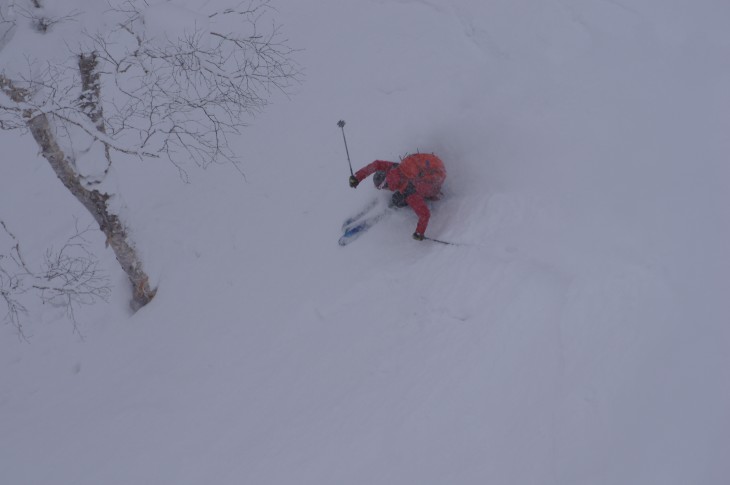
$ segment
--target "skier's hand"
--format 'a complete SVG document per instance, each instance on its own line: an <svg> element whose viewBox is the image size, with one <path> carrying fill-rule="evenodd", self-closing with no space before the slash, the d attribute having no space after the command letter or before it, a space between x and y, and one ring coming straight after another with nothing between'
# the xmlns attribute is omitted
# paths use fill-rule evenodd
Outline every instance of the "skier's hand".
<svg viewBox="0 0 730 485"><path fill-rule="evenodd" d="M359 180L353 175L349 177L349 183L350 187L355 188L360 184Z"/></svg>
<svg viewBox="0 0 730 485"><path fill-rule="evenodd" d="M414 232L412 237L414 238L412 239L419 241L423 241L424 239L424 235L420 233L416 232Z"/></svg>

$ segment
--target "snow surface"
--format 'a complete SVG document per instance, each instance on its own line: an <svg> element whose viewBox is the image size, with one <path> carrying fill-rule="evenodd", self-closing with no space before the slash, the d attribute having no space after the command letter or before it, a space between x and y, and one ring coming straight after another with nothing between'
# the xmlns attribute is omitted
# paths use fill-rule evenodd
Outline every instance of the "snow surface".
<svg viewBox="0 0 730 485"><path fill-rule="evenodd" d="M30 342L21 341L9 325L0 326L0 484L554 484L721 485L730 483L730 163L730 2L719 0L328 0L301 2L277 0L278 17L306 72L306 80L290 100L280 97L234 142L246 178L229 166L189 172L190 184L180 183L175 167L156 161L116 163L115 173L129 227L160 290L154 302L132 316L127 310L130 289L100 235L93 243L115 283L113 301L78 312L80 337L58 308L35 306L25 323ZM347 248L337 246L341 222L377 195L370 182L350 190L342 136L335 122L344 119L354 168L376 159L391 159L417 150L438 153L448 166L447 197L435 205L427 235L464 244L449 246L411 240L417 218L408 210L392 214ZM37 255L68 237L75 220L92 220L55 178L30 137L2 131L3 175L0 179L0 216L21 240L25 253ZM10 57L45 48L19 29L2 54ZM79 0L85 25L102 25L100 2ZM171 2L170 15L194 16L197 7L222 1ZM165 21L163 1L147 16L169 36L176 24Z"/></svg>

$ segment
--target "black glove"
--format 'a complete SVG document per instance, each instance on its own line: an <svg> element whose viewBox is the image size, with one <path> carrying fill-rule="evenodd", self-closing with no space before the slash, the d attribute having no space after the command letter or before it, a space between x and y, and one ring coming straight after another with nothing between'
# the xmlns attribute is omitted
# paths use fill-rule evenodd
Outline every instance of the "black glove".
<svg viewBox="0 0 730 485"><path fill-rule="evenodd" d="M423 241L424 239L424 235L420 233L416 232L414 232L412 237L414 238L412 239L419 241Z"/></svg>
<svg viewBox="0 0 730 485"><path fill-rule="evenodd" d="M353 175L349 177L349 183L350 187L355 188L360 184L359 180Z"/></svg>

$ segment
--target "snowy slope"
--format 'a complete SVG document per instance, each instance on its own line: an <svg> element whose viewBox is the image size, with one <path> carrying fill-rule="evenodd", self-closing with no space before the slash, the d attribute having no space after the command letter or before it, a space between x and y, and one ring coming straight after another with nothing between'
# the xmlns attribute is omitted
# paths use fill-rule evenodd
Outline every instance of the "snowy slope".
<svg viewBox="0 0 730 485"><path fill-rule="evenodd" d="M588 484L725 484L730 476L730 329L729 183L730 51L730 2L708 0L579 1L575 0L332 0L293 2L277 1L280 19L306 70L306 81L291 99L279 99L236 141L246 179L229 166L191 173L191 184L181 184L173 167L133 161L115 169L128 221L160 290L152 304L129 316L125 280L100 239L95 243L116 284L113 301L79 313L82 342L59 310L38 307L29 321L30 343L19 341L9 326L0 327L0 483L17 484ZM449 247L410 239L417 218L409 211L394 212L349 247L337 246L341 221L379 195L369 182L350 190L344 148L336 121L345 117L350 153L356 166L418 150L440 154L449 172L445 199L435 205L427 235L463 244ZM63 238L74 217L89 218L55 179L31 140L0 133L6 153L0 187L0 213L32 253Z"/></svg>

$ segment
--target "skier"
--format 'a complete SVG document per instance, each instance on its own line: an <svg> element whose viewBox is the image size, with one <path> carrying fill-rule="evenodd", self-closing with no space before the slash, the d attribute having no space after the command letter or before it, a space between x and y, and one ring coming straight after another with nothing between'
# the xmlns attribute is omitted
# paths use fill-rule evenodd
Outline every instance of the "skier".
<svg viewBox="0 0 730 485"><path fill-rule="evenodd" d="M362 180L373 174L373 181L377 189L387 189L393 191L391 202L393 206L398 207L410 206L418 216L418 223L413 236L414 240L422 241L430 218L430 212L425 200L438 200L442 194L440 189L446 177L446 172L443 162L435 155L418 153L406 157L399 163L377 160L362 168L349 178L350 187L356 188Z"/></svg>

